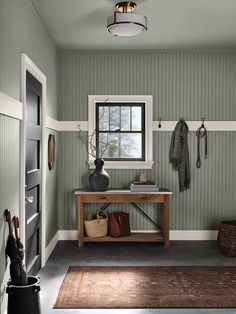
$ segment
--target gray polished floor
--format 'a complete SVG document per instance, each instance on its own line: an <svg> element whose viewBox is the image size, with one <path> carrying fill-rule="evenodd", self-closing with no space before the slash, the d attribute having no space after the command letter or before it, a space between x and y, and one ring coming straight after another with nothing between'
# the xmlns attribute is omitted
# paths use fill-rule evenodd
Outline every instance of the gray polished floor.
<svg viewBox="0 0 236 314"><path fill-rule="evenodd" d="M224 256L219 252L215 241L178 241L172 242L170 248L164 248L158 244L88 244L83 248L78 249L75 241L60 241L57 245L44 268L40 271L39 275L41 279L41 300L42 314L106 314L110 313L119 314L198 314L207 314L236 314L236 309L214 309L210 310L198 309L142 309L111 309L95 309L78 310L73 309L67 310L54 310L53 306L56 300L57 294L65 274L69 266L75 265L92 266L104 266L108 265L119 266L125 265L150 266L158 265L162 266L193 265L211 266L215 265L236 266L236 258L232 258Z"/></svg>

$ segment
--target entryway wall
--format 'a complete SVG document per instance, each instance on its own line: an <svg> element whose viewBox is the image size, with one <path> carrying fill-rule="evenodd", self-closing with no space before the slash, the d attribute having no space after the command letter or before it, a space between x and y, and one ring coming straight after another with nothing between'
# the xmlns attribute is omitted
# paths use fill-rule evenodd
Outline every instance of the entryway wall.
<svg viewBox="0 0 236 314"><path fill-rule="evenodd" d="M46 106L47 114L57 119L57 49L41 20L31 0L0 0L0 91L11 98L14 104L21 101L21 54L26 53L47 77L47 97ZM5 251L6 238L8 234L8 229L6 224L3 219L3 213L6 208L10 209L13 215L19 215L20 197L20 120L10 115L4 115L0 114L0 213L1 217L0 222L0 281L1 285L0 296L0 314L5 313L7 296L5 292L6 283L9 278L8 268L6 264ZM53 171L47 171L46 186L46 245L48 245L57 231L57 164ZM56 135L56 142L58 142L57 132L48 129L46 132L46 138L50 132ZM0 103L0 107L6 105L4 101Z"/></svg>
<svg viewBox="0 0 236 314"><path fill-rule="evenodd" d="M153 120L157 121L162 116L164 132L155 127L153 148L154 154L154 166L152 170L107 170L111 179L110 188L128 188L130 182L137 178L139 174L144 172L160 186L169 188L174 191L170 203L170 228L176 235L178 231L192 231L201 233L202 230L217 230L219 222L223 219L232 219L235 215L236 194L234 191L236 172L235 156L236 152L236 136L235 127L226 132L227 126L236 120L236 50L220 49L179 51L137 50L130 51L120 50L60 50L58 60L59 121L88 121L88 95L153 95ZM71 234L77 227L76 211L73 190L88 186L88 176L87 153L84 146L79 139L78 132L60 132L59 137L58 208L59 212L59 230L69 230ZM201 123L201 117L211 121L224 121L224 127L208 133L208 158L204 160L204 145L201 146L203 160L201 169L196 169L197 145L197 139L193 128L189 135L189 139L191 182L191 188L187 191L179 193L178 176L169 163L169 150L171 135L171 128L165 127L165 121L176 121L182 117L188 121L198 121L198 128ZM138 213L131 209L132 229L152 230L152 226ZM156 215L156 211L149 204L147 209L151 215ZM189 239L189 232L181 239ZM206 129L210 125L206 122Z"/></svg>

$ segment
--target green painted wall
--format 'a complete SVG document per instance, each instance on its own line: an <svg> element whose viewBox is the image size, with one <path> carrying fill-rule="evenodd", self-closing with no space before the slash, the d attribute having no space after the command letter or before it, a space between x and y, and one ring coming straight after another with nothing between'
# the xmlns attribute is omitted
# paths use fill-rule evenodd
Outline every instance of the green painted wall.
<svg viewBox="0 0 236 314"><path fill-rule="evenodd" d="M6 296L5 289L6 281L9 278L8 273L9 272L5 273L6 266L5 251L5 247L7 239L8 233L8 227L4 220L3 214L5 209L7 208L11 210L13 216L18 215L19 209L19 158L16 157L19 155L20 143L19 138L20 124L18 120L10 118L5 117L0 115L0 187L0 259L0 281L1 285L0 298L0 313L3 313L6 306Z"/></svg>
<svg viewBox="0 0 236 314"><path fill-rule="evenodd" d="M209 120L236 120L236 94L235 90L236 78L236 51L154 51L70 51L60 50L59 55L59 99L59 120L87 120L87 95L112 94L125 94L129 95L150 94L154 96L154 120L161 116L163 120L178 120L181 116L188 120L200 120L202 116ZM149 178L155 180L161 186L169 187L174 193L170 203L170 229L216 229L221 219L231 219L235 216L236 196L233 190L236 176L235 154L236 146L236 134L232 132L209 132L209 156L199 171L195 169L197 140L194 131L189 134L189 144L191 163L191 189L179 194L177 173L172 170L168 160L171 132L154 132L154 158L155 164L152 170L108 170L111 178L110 188L124 188L142 172L147 173ZM89 170L86 164L87 157L85 148L81 143L76 132L60 133L59 162L58 206L59 210L59 229L77 229L77 216L73 189L87 187ZM132 229L152 229L151 225L137 213L131 210ZM149 204L146 208L155 218L157 211Z"/></svg>
<svg viewBox="0 0 236 314"><path fill-rule="evenodd" d="M21 58L21 53L26 53L47 77L47 113L51 116L57 118L57 50L52 40L41 21L31 1L32 0L0 0L0 85L0 91L16 99L20 100Z"/></svg>
<svg viewBox="0 0 236 314"><path fill-rule="evenodd" d="M26 53L47 77L47 114L53 117L57 118L57 50L30 0L0 0L0 91L20 101L21 67L21 53ZM0 301L0 314L3 314L6 308L6 294L4 290L9 276L6 265L4 250L8 231L3 220L3 213L6 207L11 209L13 214L19 215L19 188L20 142L20 122L8 117L0 116L0 213L1 217L0 222L0 280L1 284ZM48 244L57 230L57 175L56 170L47 173L47 185L46 208L47 226L46 243Z"/></svg>

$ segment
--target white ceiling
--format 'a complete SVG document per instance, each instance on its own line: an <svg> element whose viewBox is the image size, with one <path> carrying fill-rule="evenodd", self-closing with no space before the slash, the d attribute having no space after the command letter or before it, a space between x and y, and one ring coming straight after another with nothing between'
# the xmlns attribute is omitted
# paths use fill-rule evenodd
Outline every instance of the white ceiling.
<svg viewBox="0 0 236 314"><path fill-rule="evenodd" d="M95 49L144 49L192 48L231 47L236 46L236 0L136 0L137 6L135 13L146 15L148 19L148 31L135 37L129 38L114 37L106 32L106 21L108 17L113 14L117 0L32 0L37 6L41 16L48 29L58 46L66 48Z"/></svg>

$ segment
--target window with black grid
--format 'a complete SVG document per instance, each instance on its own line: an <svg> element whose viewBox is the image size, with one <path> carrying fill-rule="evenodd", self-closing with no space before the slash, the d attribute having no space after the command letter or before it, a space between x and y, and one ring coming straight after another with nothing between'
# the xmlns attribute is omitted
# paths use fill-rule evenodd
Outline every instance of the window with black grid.
<svg viewBox="0 0 236 314"><path fill-rule="evenodd" d="M106 160L123 161L141 161L145 160L145 103L104 103L96 102L96 148L99 153L99 156Z"/></svg>

